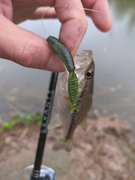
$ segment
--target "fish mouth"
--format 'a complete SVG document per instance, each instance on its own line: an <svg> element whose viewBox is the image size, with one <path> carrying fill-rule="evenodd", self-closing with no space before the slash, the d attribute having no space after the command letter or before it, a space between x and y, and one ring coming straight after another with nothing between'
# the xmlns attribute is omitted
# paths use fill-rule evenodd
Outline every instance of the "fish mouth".
<svg viewBox="0 0 135 180"><path fill-rule="evenodd" d="M81 50L77 51L77 52L74 58L75 66L75 72L79 80L80 81L83 77L84 79L83 74L83 69L84 69L88 66L93 62L93 57L92 59L93 55L93 52L90 50ZM63 74L62 79L63 83L66 84L67 84L68 78L68 73L67 71Z"/></svg>
<svg viewBox="0 0 135 180"><path fill-rule="evenodd" d="M92 60L93 52L90 50L81 50L77 52L75 58L74 59L76 72L80 69L81 69L92 63L93 59Z"/></svg>
<svg viewBox="0 0 135 180"><path fill-rule="evenodd" d="M92 59L93 55L92 57L93 54L91 50L79 50L76 54L74 58L75 66L75 72L77 76L78 80L79 88L82 88L82 81L83 83L85 79L86 80L84 76L84 73L87 67L89 67L93 62L93 57ZM68 86L67 88L68 80L68 72L66 71L62 74L60 84L59 83L59 88L62 94L64 94L65 97L68 97Z"/></svg>

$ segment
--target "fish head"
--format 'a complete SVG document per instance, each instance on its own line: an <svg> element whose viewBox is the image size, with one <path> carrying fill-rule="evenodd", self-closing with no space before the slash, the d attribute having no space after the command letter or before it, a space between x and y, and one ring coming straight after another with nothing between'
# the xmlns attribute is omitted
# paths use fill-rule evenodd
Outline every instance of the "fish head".
<svg viewBox="0 0 135 180"><path fill-rule="evenodd" d="M95 67L92 55L94 55L93 54L91 50L81 50L80 52L79 50L74 58L75 66L75 72L77 76L78 80L79 89L78 93L79 97L81 93L85 91L85 93L88 92L91 97L93 93L94 74L94 69ZM68 92L68 72L64 72L62 75L60 80L58 93L60 97L65 97L63 98L68 100L66 101L69 101Z"/></svg>
<svg viewBox="0 0 135 180"><path fill-rule="evenodd" d="M93 55L92 51L90 50L83 50L81 51L80 51L76 54L75 59L75 67L76 67L75 69L78 80L79 88L79 94L83 92L85 92L83 93L89 92L89 95L92 95L93 93L94 76L95 66L92 55Z"/></svg>

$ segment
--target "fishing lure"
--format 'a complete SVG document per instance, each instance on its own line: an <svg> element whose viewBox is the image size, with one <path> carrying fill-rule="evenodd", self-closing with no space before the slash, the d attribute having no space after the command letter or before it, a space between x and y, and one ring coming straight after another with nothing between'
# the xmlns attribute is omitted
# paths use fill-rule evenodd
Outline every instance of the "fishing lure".
<svg viewBox="0 0 135 180"><path fill-rule="evenodd" d="M68 90L69 98L71 105L71 110L72 114L73 112L78 110L77 104L78 100L78 88L79 90L78 83L78 79L74 71L75 71L75 67L73 59L71 54L67 48L61 41L56 38L52 36L50 36L46 39L47 41L51 46L58 54L59 56L62 60L66 68L69 73L68 80Z"/></svg>

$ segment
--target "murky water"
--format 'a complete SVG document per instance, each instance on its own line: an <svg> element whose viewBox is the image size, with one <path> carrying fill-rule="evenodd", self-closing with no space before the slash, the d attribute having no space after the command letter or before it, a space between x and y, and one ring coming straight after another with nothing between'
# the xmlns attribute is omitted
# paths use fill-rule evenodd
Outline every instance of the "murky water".
<svg viewBox="0 0 135 180"><path fill-rule="evenodd" d="M135 123L134 119L135 115L134 111L135 107L135 80L135 40L134 36L135 32L135 23L134 19L135 5L134 1L123 1L123 6L119 6L119 1L110 0L111 12L112 17L113 21L113 26L112 30L108 33L103 33L96 29L90 18L89 21L89 26L86 34L81 45L80 44L80 49L89 49L93 50L93 54L96 66L95 85L94 98L93 107L99 111L103 115L118 114L121 119L125 119L135 127ZM42 112L43 110L46 95L47 91L50 74L49 72L33 69L25 68L18 65L12 62L0 59L0 118L2 121L7 119L10 116L15 114L19 111L24 111L28 113L33 113L38 111ZM27 21L19 25L41 36L46 38L47 36L41 24L41 20L36 21ZM47 20L43 22L46 29L51 35L58 36L59 29L60 25L57 20ZM54 33L52 26L57 30Z"/></svg>

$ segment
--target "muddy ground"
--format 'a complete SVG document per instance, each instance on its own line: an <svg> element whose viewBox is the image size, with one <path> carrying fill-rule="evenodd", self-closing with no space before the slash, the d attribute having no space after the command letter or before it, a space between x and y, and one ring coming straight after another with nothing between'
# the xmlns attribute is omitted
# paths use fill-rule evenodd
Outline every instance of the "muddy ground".
<svg viewBox="0 0 135 180"><path fill-rule="evenodd" d="M88 118L86 131L82 130L79 126L75 132L73 142L75 143L71 152L67 152L63 150L55 151L52 150L52 146L55 142L58 137L62 135L62 129L60 128L49 130L46 146L43 162L43 164L52 168L55 170L58 180L69 180L69 178L73 180L128 180L135 180L135 159L134 144L129 138L129 134L132 133L130 128L125 122L120 120L117 118L104 117L106 118L100 118L96 120ZM17 124L12 131L3 133L0 137L0 180L15 180L17 175L21 170L23 168L29 165L33 164L35 155L39 132L40 127L36 124L32 123L31 125L27 126L23 124ZM26 172L21 176L20 180L27 180L31 171Z"/></svg>

